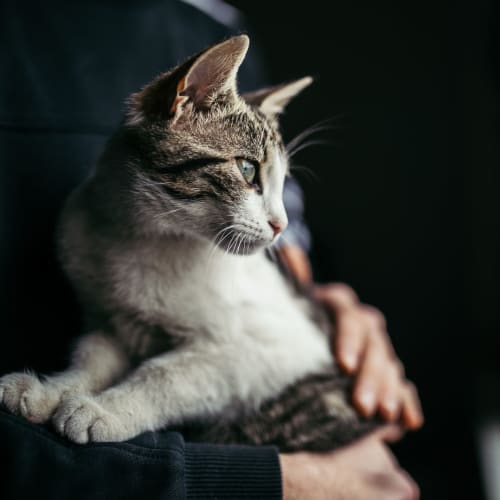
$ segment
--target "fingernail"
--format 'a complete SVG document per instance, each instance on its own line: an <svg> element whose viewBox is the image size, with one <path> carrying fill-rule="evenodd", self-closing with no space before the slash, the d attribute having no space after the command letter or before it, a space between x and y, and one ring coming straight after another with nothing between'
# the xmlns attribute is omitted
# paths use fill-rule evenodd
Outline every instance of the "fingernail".
<svg viewBox="0 0 500 500"><path fill-rule="evenodd" d="M345 352L343 356L343 360L344 364L347 369L351 370L355 369L357 360L357 355L353 352Z"/></svg>
<svg viewBox="0 0 500 500"><path fill-rule="evenodd" d="M412 426L414 428L418 428L422 426L424 424L425 420L423 414L420 414L413 419Z"/></svg>
<svg viewBox="0 0 500 500"><path fill-rule="evenodd" d="M367 413L369 413L374 409L375 403L375 393L373 389L371 388L367 388L363 389L360 395L360 403L361 405Z"/></svg>

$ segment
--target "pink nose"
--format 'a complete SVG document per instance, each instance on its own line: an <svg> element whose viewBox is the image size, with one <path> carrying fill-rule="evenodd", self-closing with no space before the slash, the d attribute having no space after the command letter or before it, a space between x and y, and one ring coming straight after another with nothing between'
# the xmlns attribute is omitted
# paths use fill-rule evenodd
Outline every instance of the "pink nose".
<svg viewBox="0 0 500 500"><path fill-rule="evenodd" d="M275 236L282 232L284 228L284 226L276 223L274 222L268 221L270 227L272 228L274 236Z"/></svg>

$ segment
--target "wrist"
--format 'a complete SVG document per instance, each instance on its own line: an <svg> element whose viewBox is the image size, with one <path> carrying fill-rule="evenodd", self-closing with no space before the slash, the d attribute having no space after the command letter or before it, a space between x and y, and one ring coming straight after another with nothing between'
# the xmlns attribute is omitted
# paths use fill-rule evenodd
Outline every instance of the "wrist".
<svg viewBox="0 0 500 500"><path fill-rule="evenodd" d="M284 454L280 454L279 458L281 470L282 484L282 488L283 500L298 500L297 484L296 469L296 459L295 455Z"/></svg>
<svg viewBox="0 0 500 500"><path fill-rule="evenodd" d="M318 455L312 455L306 452L299 452L290 454L280 454L279 457L281 469L282 484L283 500L307 500L314 497L313 492L317 490L324 481L321 476L321 472L318 466L322 458ZM327 472L331 477L331 470ZM332 498L331 493L330 491L329 498Z"/></svg>

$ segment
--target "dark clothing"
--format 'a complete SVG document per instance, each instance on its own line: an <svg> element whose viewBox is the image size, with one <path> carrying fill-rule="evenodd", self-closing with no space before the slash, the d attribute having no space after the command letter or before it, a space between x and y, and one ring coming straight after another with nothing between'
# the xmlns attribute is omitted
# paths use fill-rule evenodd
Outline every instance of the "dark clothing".
<svg viewBox="0 0 500 500"><path fill-rule="evenodd" d="M56 221L67 194L88 175L107 139L121 119L124 99L154 77L204 47L227 36L229 30L191 7L175 1L77 1L20 2L5 0L0 6L1 67L0 94L0 276L2 287L0 302L0 330L3 336L0 354L0 374L29 367L44 373L64 368L72 337L80 333L77 305L56 261L54 247ZM0 498L6 499L145 499L258 498L263 500L281 498L281 479L276 449L185 444L181 435L173 432L148 433L126 443L75 445L57 436L47 427L32 425L0 410L0 461L7 466L0 481ZM239 74L244 90L258 86L258 67L251 55Z"/></svg>
<svg viewBox="0 0 500 500"><path fill-rule="evenodd" d="M281 499L281 487L279 461L275 450L269 447L217 446L185 443L181 435L173 432L147 433L125 443L96 443L84 446L73 444L41 426L35 426L0 410L0 460L4 468L0 485L0 499L5 500L35 499L40 500L99 500L103 499L124 500L145 499L149 500L220 499L249 499L276 500Z"/></svg>

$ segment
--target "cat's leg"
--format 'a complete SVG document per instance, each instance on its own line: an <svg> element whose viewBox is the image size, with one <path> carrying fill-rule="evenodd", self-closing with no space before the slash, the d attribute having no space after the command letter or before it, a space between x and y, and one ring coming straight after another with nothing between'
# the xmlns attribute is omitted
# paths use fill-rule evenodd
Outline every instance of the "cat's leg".
<svg viewBox="0 0 500 500"><path fill-rule="evenodd" d="M302 450L317 451L331 450L357 439L380 426L382 422L378 418L364 419L358 414L350 402L350 395L353 391L351 378L333 370L306 377L291 386L275 399L264 404L257 413L241 417L238 421L228 422L217 421L213 425L198 429L188 430L188 437L195 440L230 444L275 445L282 451L289 452Z"/></svg>
<svg viewBox="0 0 500 500"><path fill-rule="evenodd" d="M6 375L0 378L0 403L3 402L11 412L18 414L35 423L41 423L46 421L50 418L62 399L70 394L98 391L107 387L118 377L124 373L128 366L127 358L118 344L112 338L100 333L96 332L82 337L78 342L72 356L70 367L66 371L50 376L41 378L31 373L14 373Z"/></svg>
<svg viewBox="0 0 500 500"><path fill-rule="evenodd" d="M175 425L196 416L220 414L223 408L229 404L234 396L235 380L228 380L227 373L214 361L219 353L221 359L227 359L229 355L218 352L206 353L210 348L207 343L206 348L197 350L182 347L168 353L147 360L121 382L94 396L80 396L64 400L55 414L53 419L56 429L71 440L80 443L91 441L120 441L128 439L148 430L157 430L170 425Z"/></svg>

